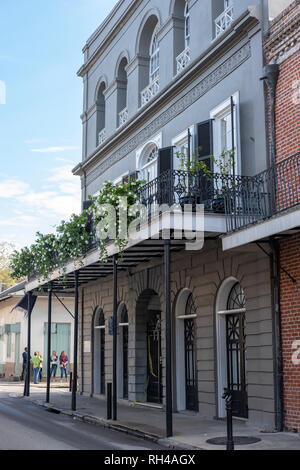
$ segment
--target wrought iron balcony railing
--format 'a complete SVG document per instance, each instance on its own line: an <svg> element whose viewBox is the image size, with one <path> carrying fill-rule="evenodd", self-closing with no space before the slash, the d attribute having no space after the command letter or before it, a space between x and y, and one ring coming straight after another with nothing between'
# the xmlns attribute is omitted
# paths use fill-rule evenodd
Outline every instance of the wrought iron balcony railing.
<svg viewBox="0 0 300 470"><path fill-rule="evenodd" d="M98 137L98 145L101 145L106 139L106 132L105 128L99 132Z"/></svg>
<svg viewBox="0 0 300 470"><path fill-rule="evenodd" d="M190 50L188 46L183 52L176 57L177 70L177 74L181 73L187 66L189 64L190 60Z"/></svg>
<svg viewBox="0 0 300 470"><path fill-rule="evenodd" d="M146 87L141 93L141 105L143 106L147 104L159 91L159 78L157 78Z"/></svg>
<svg viewBox="0 0 300 470"><path fill-rule="evenodd" d="M168 170L142 187L140 191L140 202L150 209L152 204L167 204L171 206L177 204L182 206L188 204L194 206L197 204L203 204L205 212L225 214L225 203L224 194L233 186L245 184L250 178L248 177L227 175L215 173L207 176L202 172L189 172L178 170Z"/></svg>
<svg viewBox="0 0 300 470"><path fill-rule="evenodd" d="M128 120L129 115L127 106L126 108L123 109L119 114L119 127L120 127L125 124Z"/></svg>
<svg viewBox="0 0 300 470"><path fill-rule="evenodd" d="M220 16L215 19L215 33L216 37L217 37L224 33L229 27L233 21L234 18L233 13L233 6L231 5L222 12Z"/></svg>
<svg viewBox="0 0 300 470"><path fill-rule="evenodd" d="M229 188L224 192L225 208L227 223L227 231L232 232L271 217L282 212L300 205L300 151L298 153L278 163L274 166L248 179Z"/></svg>

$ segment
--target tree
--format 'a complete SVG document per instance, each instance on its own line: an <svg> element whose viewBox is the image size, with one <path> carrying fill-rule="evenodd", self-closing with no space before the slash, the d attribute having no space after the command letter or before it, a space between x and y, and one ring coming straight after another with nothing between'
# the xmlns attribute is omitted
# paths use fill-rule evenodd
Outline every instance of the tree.
<svg viewBox="0 0 300 470"><path fill-rule="evenodd" d="M10 276L10 271L9 267L10 261L10 257L14 247L13 245L6 242L0 242L0 292L7 289L13 285L15 284L15 282Z"/></svg>

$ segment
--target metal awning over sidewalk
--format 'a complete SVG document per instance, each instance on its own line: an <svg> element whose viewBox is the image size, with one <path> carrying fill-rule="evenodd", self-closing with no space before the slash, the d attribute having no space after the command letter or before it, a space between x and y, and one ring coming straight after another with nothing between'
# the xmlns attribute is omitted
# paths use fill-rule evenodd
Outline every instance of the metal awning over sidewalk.
<svg viewBox="0 0 300 470"><path fill-rule="evenodd" d="M107 244L107 258L105 262L99 261L99 249L92 249L78 260L70 261L62 272L58 269L54 271L48 279L41 280L37 278L31 279L26 283L25 289L28 294L28 302L36 292L48 292L48 350L46 403L50 402L50 365L51 343L52 296L65 295L74 293L74 349L72 399L71 409L76 411L78 336L79 289L91 282L112 276L113 288L113 319L112 323L113 341L112 420L117 421L117 344L118 272L132 269L141 264L149 262L155 258L164 258L165 304L166 326L165 330L166 340L166 410L165 414L166 424L166 437L173 436L172 362L171 295L171 254L185 249L188 242L191 246L193 239L192 234L201 234L200 243L205 239L218 238L225 230L226 223L224 215L211 215L203 217L203 212L200 218L200 226L194 212L190 212L184 220L184 230L181 237L178 236L178 230L182 229L183 217L181 212L172 214L164 212L148 225L142 226L137 238L130 240L121 256L113 240ZM28 317L28 353L30 356L31 328L31 311ZM27 374L24 395L29 396L30 392L30 374ZM84 304L83 293L81 297L82 309ZM200 250L199 244L193 249Z"/></svg>
<svg viewBox="0 0 300 470"><path fill-rule="evenodd" d="M271 218L246 227L237 231L222 237L222 246L224 251L239 247L247 244L266 239L275 236L279 238L287 236L291 236L300 232L300 207L295 210L292 210L285 213L282 213Z"/></svg>
<svg viewBox="0 0 300 470"><path fill-rule="evenodd" d="M99 260L99 250L93 250L87 256L81 267L79 263L74 265L74 270L70 270L71 266L68 266L68 272L64 275L55 272L51 278L40 285L37 279L28 282L26 286L26 292L33 291L40 289L47 291L50 281L52 286L52 291L60 294L73 293L75 288L74 272L78 270L78 278L79 286L113 275L113 264L114 256L109 257L106 263L102 263L94 260ZM164 240L147 240L134 247L128 249L122 254L122 259L118 264L118 271L125 271L133 268L142 263L149 262L154 258L158 258L164 255ZM172 240L170 243L170 249L175 252L184 249L186 241Z"/></svg>

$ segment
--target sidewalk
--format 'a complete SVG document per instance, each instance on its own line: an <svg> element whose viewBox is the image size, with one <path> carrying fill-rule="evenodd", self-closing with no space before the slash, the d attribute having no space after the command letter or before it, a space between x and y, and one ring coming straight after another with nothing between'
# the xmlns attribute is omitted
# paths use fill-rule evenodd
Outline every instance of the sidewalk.
<svg viewBox="0 0 300 470"><path fill-rule="evenodd" d="M45 383L37 386L31 385L31 396L24 398L39 405L68 414L84 421L109 427L154 441L169 447L209 450L225 450L225 445L214 445L206 443L208 439L226 436L226 422L218 420L211 420L201 419L197 413L190 412L178 413L173 414L174 437L169 439L164 438L165 426L165 411L139 405L129 406L128 402L118 401L118 422L106 421L106 401L101 398L94 398L77 395L77 412L71 412L71 394L68 388L61 388L64 384L52 384L50 398L50 405L45 404ZM241 450L300 450L300 435L292 433L263 433L258 429L248 426L247 423L235 420L233 426L234 436L245 436L260 439L260 441L249 445L236 445L236 449ZM19 384L9 384L10 394L21 398L23 394L23 386ZM4 392L4 383L0 382L0 391Z"/></svg>

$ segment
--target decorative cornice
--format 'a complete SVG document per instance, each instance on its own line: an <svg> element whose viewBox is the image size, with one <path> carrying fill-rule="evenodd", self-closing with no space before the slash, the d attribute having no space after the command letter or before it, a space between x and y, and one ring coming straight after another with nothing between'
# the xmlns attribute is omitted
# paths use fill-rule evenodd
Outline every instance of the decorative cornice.
<svg viewBox="0 0 300 470"><path fill-rule="evenodd" d="M110 44L127 22L131 18L133 14L141 4L143 0L134 0L131 4L120 19L118 20L118 24L113 26L109 33L105 37L99 46L95 51L80 68L77 73L78 76L83 77L97 61ZM95 32L88 41L83 51L84 52L88 49L90 45L94 42L102 31L104 27L108 24L117 10L115 7L112 12L100 27Z"/></svg>
<svg viewBox="0 0 300 470"><path fill-rule="evenodd" d="M298 11L296 15L292 16L290 20L286 22L282 19L282 27L278 28L272 32L272 28L265 40L264 47L266 58L268 62L272 61L280 64L290 56L299 50L300 46L300 10L298 7Z"/></svg>
<svg viewBox="0 0 300 470"><path fill-rule="evenodd" d="M250 42L248 42L230 57L217 67L188 92L141 130L138 134L127 141L125 145L119 147L117 151L113 153L91 171L87 177L87 183L89 183L101 175L114 164L118 162L132 151L141 145L148 139L174 118L185 110L238 67L251 56Z"/></svg>

